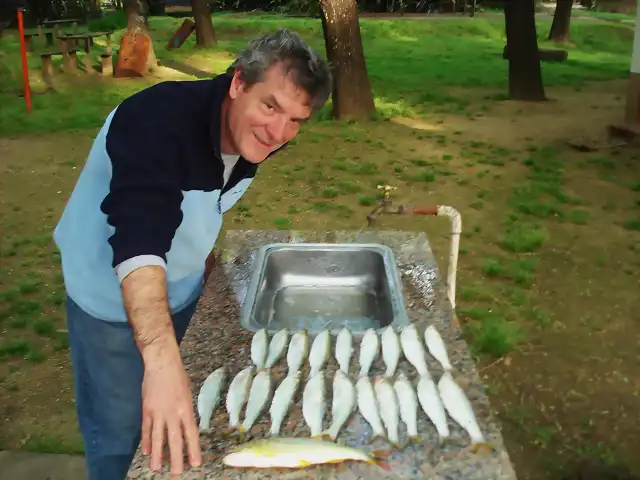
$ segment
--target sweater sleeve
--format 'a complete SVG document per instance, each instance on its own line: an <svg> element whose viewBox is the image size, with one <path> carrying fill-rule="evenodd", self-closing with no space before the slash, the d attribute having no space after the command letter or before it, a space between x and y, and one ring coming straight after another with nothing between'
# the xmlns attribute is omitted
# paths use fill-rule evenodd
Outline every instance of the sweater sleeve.
<svg viewBox="0 0 640 480"><path fill-rule="evenodd" d="M181 205L183 197L181 186L180 157L182 152L177 135L171 127L171 112L158 111L169 107L159 107L164 102L151 92L141 92L119 105L112 119L106 138L106 149L112 165L112 176L108 193L102 203L101 208L113 230L109 242L113 251L112 265L121 281L135 269L149 265L158 265L166 268L166 257L177 229L182 221Z"/></svg>

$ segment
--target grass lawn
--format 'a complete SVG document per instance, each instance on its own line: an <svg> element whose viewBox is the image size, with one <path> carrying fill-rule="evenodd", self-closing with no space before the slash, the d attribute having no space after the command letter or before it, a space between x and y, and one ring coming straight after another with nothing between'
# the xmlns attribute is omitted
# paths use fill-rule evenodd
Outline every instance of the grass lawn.
<svg viewBox="0 0 640 480"><path fill-rule="evenodd" d="M638 311L640 265L640 151L611 148L583 154L571 149L566 141L582 137L594 140L623 115L625 85L633 39L632 25L586 18L574 21L568 62L542 66L550 102L533 104L505 101L507 65L502 59L504 20L496 15L454 19L361 20L364 47L379 114L371 122L339 123L328 120L329 109L308 125L282 157L264 164L252 188L228 216L226 228L360 229L377 198L377 183L396 185L396 203L453 205L463 216L457 310L482 374L520 479L553 479L572 462L586 457L640 471L638 455L640 411L640 318ZM2 232L0 279L0 449L77 452L83 450L75 421L70 365L64 327L64 295L57 255L50 236L100 124L119 100L153 82L173 78L193 78L162 66L150 79L110 79L58 73L55 78L56 92L33 96L34 112L24 115L24 100L14 94L20 87L20 64L16 39L9 35L0 40L0 228ZM274 16L213 15L219 44L207 52L195 49L193 37L178 51L169 52L164 45L181 20L151 17L156 55L161 60L177 60L210 72L220 73L250 36L282 26L294 28L323 52L321 21ZM378 228L427 231L443 271L447 271L448 227L447 220L382 216ZM33 88L40 90L37 54L29 59ZM537 20L542 46L550 25L550 17ZM121 28L121 18L108 17L96 28Z"/></svg>

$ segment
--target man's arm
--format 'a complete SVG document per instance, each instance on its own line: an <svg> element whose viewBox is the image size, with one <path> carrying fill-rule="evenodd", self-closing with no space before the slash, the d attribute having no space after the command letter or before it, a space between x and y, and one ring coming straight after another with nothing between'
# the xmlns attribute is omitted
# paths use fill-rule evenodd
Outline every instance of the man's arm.
<svg viewBox="0 0 640 480"><path fill-rule="evenodd" d="M136 343L146 366L159 360L153 356L163 353L171 353L170 350L178 348L168 307L165 270L158 266L147 266L136 269L123 279L121 286L125 307L133 330Z"/></svg>
<svg viewBox="0 0 640 480"><path fill-rule="evenodd" d="M144 374L142 386L142 454L151 454L150 467L154 471L161 468L163 445L166 431L171 454L171 473L181 474L183 467L183 446L186 441L191 466L200 465L201 455L189 381L183 366L173 327L167 298L166 261L176 231L182 220L181 145L172 119L180 116L173 106L177 104L174 91L165 85L140 92L121 104L116 111L106 137L106 150L111 160L112 174L108 193L100 206L113 232L109 239L113 252L112 263L121 286L125 310L144 363Z"/></svg>

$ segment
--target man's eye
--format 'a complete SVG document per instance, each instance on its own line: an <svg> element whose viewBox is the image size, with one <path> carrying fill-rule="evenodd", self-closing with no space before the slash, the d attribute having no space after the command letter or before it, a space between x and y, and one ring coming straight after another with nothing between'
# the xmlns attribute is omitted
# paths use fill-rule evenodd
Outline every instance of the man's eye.
<svg viewBox="0 0 640 480"><path fill-rule="evenodd" d="M265 105L266 109L270 111L274 109L274 108L271 104L267 103L265 103Z"/></svg>

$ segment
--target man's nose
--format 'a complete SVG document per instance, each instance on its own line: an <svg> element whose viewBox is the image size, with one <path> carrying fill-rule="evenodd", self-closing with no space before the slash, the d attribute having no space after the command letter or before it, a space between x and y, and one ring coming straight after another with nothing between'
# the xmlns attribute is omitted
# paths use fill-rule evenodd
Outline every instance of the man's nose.
<svg viewBox="0 0 640 480"><path fill-rule="evenodd" d="M285 135L286 127L287 123L287 119L283 116L278 115L270 121L267 127L267 132L270 138L271 143L276 143L278 144L286 142Z"/></svg>

